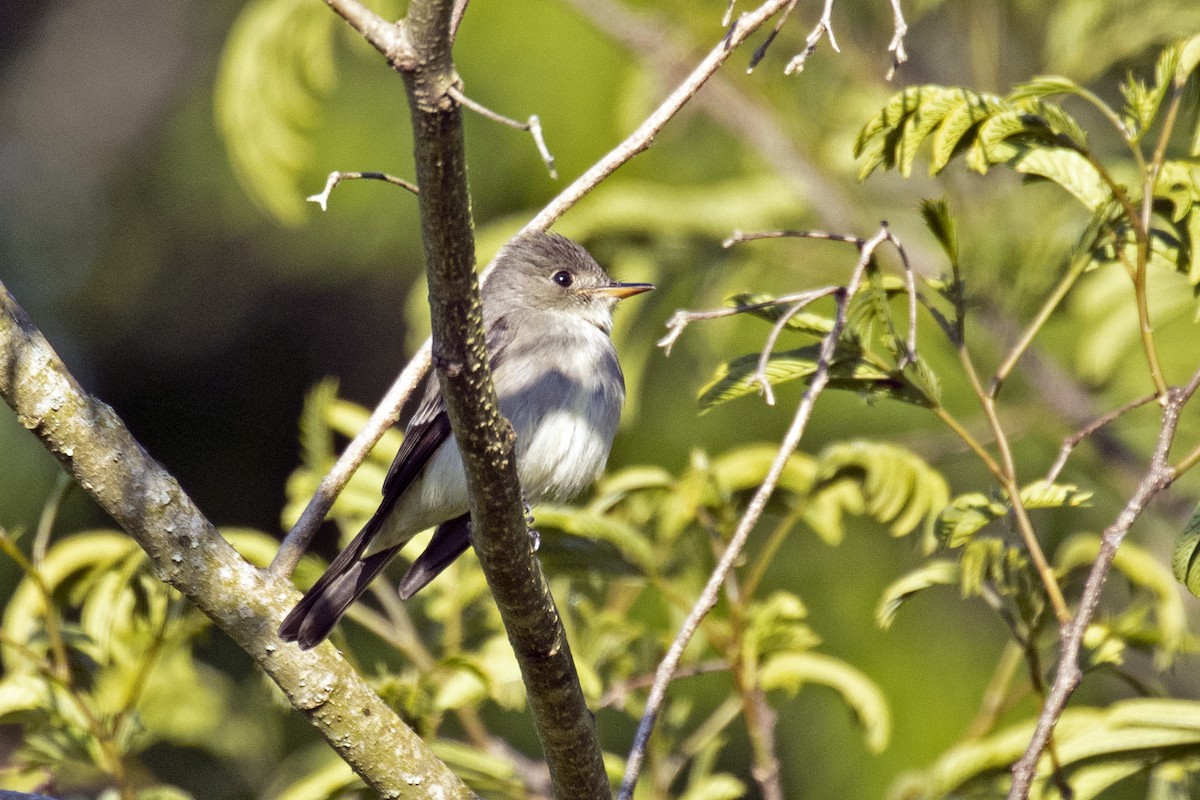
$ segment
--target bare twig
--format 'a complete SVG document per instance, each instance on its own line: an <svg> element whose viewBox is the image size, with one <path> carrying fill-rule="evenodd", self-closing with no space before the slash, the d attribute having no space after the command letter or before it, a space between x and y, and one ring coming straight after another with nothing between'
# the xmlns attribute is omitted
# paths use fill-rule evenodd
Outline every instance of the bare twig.
<svg viewBox="0 0 1200 800"><path fill-rule="evenodd" d="M75 485L67 473L59 473L55 487L44 505L35 534L31 551L31 561L33 566L40 570L43 565L53 530L62 502L71 488Z"/></svg>
<svg viewBox="0 0 1200 800"><path fill-rule="evenodd" d="M894 77L898 68L909 59L904 44L904 38L907 33L907 25L900 6L900 0L891 0L894 19L894 36L887 50L892 54L892 64L886 75L886 80L891 81Z"/></svg>
<svg viewBox="0 0 1200 800"><path fill-rule="evenodd" d="M419 190L416 185L403 179L380 172L342 171L334 171L329 174L324 189L319 193L308 196L306 201L316 203L321 207L322 211L326 211L329 198L333 189L344 180L366 179L383 181L401 187L415 195L419 194Z"/></svg>
<svg viewBox="0 0 1200 800"><path fill-rule="evenodd" d="M765 478L751 499L730 541L702 592L660 664L631 748L619 794L620 800L631 800L654 726L665 699L667 689L677 669L684 650L705 616L715 606L725 579L739 558L751 531L762 514L784 468L806 430L815 402L829 381L829 372L836 344L845 326L848 299L855 294L876 248L889 237L885 226L874 236L865 242L859 259L846 286L837 292L838 307L831 330L823 339L815 371Z"/></svg>
<svg viewBox="0 0 1200 800"><path fill-rule="evenodd" d="M469 109L495 122L530 133L551 178L557 179L558 175L555 166L555 159L549 151L544 139L539 117L531 114L527 122L523 123L500 114L467 97L457 86L451 86L446 92L458 102Z"/></svg>
<svg viewBox="0 0 1200 800"><path fill-rule="evenodd" d="M326 4L341 17L396 68L410 68L414 60L414 53L404 22L393 23L377 15L358 0L325 0Z"/></svg>
<svg viewBox="0 0 1200 800"><path fill-rule="evenodd" d="M769 19L789 4L790 0L768 0L757 8L740 16L733 31L716 44L692 71L643 123L620 144L597 162L556 197L532 220L522 229L522 233L545 230L566 211L610 174L632 158L650 147L655 137L672 117L688 102L739 45Z"/></svg>
<svg viewBox="0 0 1200 800"><path fill-rule="evenodd" d="M781 30L783 25L789 17L797 4L798 0L791 0L776 23L772 30L762 44L753 53L747 68L747 74L752 73L755 68L765 56L767 51ZM826 0L827 7L831 6L832 0Z"/></svg>
<svg viewBox="0 0 1200 800"><path fill-rule="evenodd" d="M1055 461L1047 472L1046 481L1050 483L1055 482L1072 452L1083 440L1092 435L1097 431L1125 414L1157 399L1158 395L1153 393L1126 403L1120 407L1096 419L1080 430L1065 439Z"/></svg>
<svg viewBox="0 0 1200 800"><path fill-rule="evenodd" d="M295 524L283 540L268 570L274 576L286 576L292 573L339 494L379 440L398 421L402 407L423 382L430 363L430 346L427 340L405 367L373 412L365 425L344 450L328 473L323 477L313 496Z"/></svg>
<svg viewBox="0 0 1200 800"><path fill-rule="evenodd" d="M775 405L775 397L766 373L772 351L779 336L794 316L810 304L812 300L802 300L785 309L773 326L764 343L752 378L753 382L758 384L763 395L765 403L769 406Z"/></svg>
<svg viewBox="0 0 1200 800"><path fill-rule="evenodd" d="M1030 742L1023 756L1012 767L1012 783L1008 796L1009 800L1024 800L1028 797L1041 755L1046 748L1055 726L1072 694L1082 680L1079 659L1084 635L1098 608L1100 594L1118 549L1125 536L1153 498L1170 486L1179 474L1168 460L1182 409L1200 387L1200 369L1184 388L1170 387L1163 397L1162 423L1149 469L1117 518L1102 534L1099 552L1088 575L1075 617L1060 631L1060 654L1054 679Z"/></svg>
<svg viewBox="0 0 1200 800"><path fill-rule="evenodd" d="M779 305L794 303L802 303L807 304L840 291L840 287L825 287L825 288L788 295L757 303L727 308L702 311L678 311L665 323L670 332L657 342L657 346L663 348L666 355L669 355L674 344L687 326L692 322L720 318Z"/></svg>
<svg viewBox="0 0 1200 800"><path fill-rule="evenodd" d="M785 75L797 74L802 71L807 60L815 51L822 37L827 35L831 48L836 52L840 52L833 32L831 15L832 11L833 0L825 0L825 4L819 21L807 38L805 50L793 57L785 67Z"/></svg>

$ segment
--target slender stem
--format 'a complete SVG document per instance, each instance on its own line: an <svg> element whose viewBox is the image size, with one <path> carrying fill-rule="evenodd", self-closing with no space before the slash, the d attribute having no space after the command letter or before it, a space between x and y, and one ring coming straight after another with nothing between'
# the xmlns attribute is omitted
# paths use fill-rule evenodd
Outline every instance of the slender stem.
<svg viewBox="0 0 1200 800"><path fill-rule="evenodd" d="M69 688L72 684L73 677L57 610L50 590L40 570L30 562L4 530L0 527L0 547L18 566L33 584L43 603L47 639L50 647L56 674Z"/></svg>
<svg viewBox="0 0 1200 800"><path fill-rule="evenodd" d="M995 400L984 388L964 343L957 348L961 364L973 390L978 398L994 437L1000 457L1000 468L999 481L1007 493L1018 529L1057 617L1062 625L1070 620L1070 612L1057 581L1041 547L1020 496L1020 486L1017 478L1015 464L1008 440L996 411Z"/></svg>
<svg viewBox="0 0 1200 800"><path fill-rule="evenodd" d="M1200 387L1200 370L1196 370L1186 387L1170 389L1163 398L1162 422L1149 469L1117 518L1102 534L1099 551L1087 578L1075 618L1060 629L1060 653L1054 678L1030 742L1023 756L1012 767L1013 780L1008 796L1009 800L1025 800L1029 795L1040 757L1050 740L1054 728L1072 694L1082 680L1079 660L1084 635L1098 608L1100 595L1118 549L1125 536L1153 498L1169 487L1179 475L1167 461L1183 407Z"/></svg>
<svg viewBox="0 0 1200 800"><path fill-rule="evenodd" d="M828 383L830 367L837 342L845 326L848 301L857 291L866 269L878 246L888 240L889 232L885 226L863 245L858 262L843 292L838 295L837 312L830 332L823 338L816 369L764 480L751 499L731 539L703 590L656 671L655 683L651 690L633 742L618 796L622 800L631 800L655 723L665 700L666 692L688 643L702 621L715 605L726 577L740 557L750 533L762 514L788 461L803 436L817 399Z"/></svg>
<svg viewBox="0 0 1200 800"><path fill-rule="evenodd" d="M969 740L980 738L995 727L997 721L1004 710L1009 693L1009 688L1024 655L1024 651L1020 643L1010 639L1006 644L981 699L980 706L967 728L965 738Z"/></svg>
<svg viewBox="0 0 1200 800"><path fill-rule="evenodd" d="M765 22L793 0L768 0L753 11L742 14L729 34L724 37L644 122L620 144L598 161L557 196L532 220L521 231L544 231L568 209L609 175L633 157L649 148L657 134L665 125L696 93L737 48Z"/></svg>
<svg viewBox="0 0 1200 800"><path fill-rule="evenodd" d="M1006 358L997 369L989 388L988 395L992 398L996 398L1001 387L1024 354L1071 289L1084 272L1088 262L1086 258L1077 257L1055 287L1025 330Z"/></svg>

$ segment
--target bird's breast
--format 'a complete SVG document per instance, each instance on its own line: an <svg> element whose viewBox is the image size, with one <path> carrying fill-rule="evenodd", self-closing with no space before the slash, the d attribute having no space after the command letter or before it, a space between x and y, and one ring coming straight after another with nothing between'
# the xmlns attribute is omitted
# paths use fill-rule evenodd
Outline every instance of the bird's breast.
<svg viewBox="0 0 1200 800"><path fill-rule="evenodd" d="M624 397L624 383L611 340L601 331L590 325L578 328L571 337L556 336L552 347L538 342L497 369L496 380L501 409L516 432L517 466L527 501L562 500L578 494L597 478L604 468L618 424Z"/></svg>

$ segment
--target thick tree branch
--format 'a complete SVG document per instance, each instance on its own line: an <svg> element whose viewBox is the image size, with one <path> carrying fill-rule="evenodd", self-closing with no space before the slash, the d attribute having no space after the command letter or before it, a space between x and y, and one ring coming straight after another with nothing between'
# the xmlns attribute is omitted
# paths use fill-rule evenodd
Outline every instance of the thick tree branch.
<svg viewBox="0 0 1200 800"><path fill-rule="evenodd" d="M390 798L472 797L470 791L379 698L330 644L307 651L279 646L275 630L284 613L300 598L290 584L253 567L232 549L168 473L143 450L111 408L85 393L6 288L0 283L0 393L28 428L92 497L148 554L156 574L191 600L263 668L349 765L380 795Z"/></svg>
<svg viewBox="0 0 1200 800"><path fill-rule="evenodd" d="M432 358L466 471L472 521L472 541L515 652L558 798L607 798L611 795L593 717L586 705L564 630L528 537L516 467L513 431L500 413L488 363L474 262L474 246L460 106L451 95L458 82L451 56L451 2L445 0L413 1L405 22L412 37L417 68L403 71L413 126L414 151L431 310Z"/></svg>

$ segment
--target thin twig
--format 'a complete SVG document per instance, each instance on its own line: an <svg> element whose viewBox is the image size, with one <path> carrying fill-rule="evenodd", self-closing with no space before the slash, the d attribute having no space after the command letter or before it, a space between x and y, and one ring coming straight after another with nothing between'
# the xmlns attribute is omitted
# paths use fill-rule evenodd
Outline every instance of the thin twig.
<svg viewBox="0 0 1200 800"><path fill-rule="evenodd" d="M756 303L727 308L702 311L678 311L665 323L670 332L657 342L657 346L663 348L665 354L669 355L675 343L686 327L692 322L715 319L790 303L808 303L839 291L839 287L826 287L821 289L813 290L787 295Z"/></svg>
<svg viewBox="0 0 1200 800"><path fill-rule="evenodd" d="M306 201L317 203L323 211L327 211L328 200L333 189L341 182L345 180L362 179L380 180L403 188L415 195L420 194L417 186L409 181L380 172L342 171L334 171L329 174L324 189L319 193L308 196Z"/></svg>
<svg viewBox="0 0 1200 800"><path fill-rule="evenodd" d="M531 134L539 153L547 168L551 178L557 179L558 175L555 166L555 159L549 151L544 139L539 117L531 114L527 122L523 123L498 113L475 101L466 96L458 86L452 86L446 91L453 99L465 107L490 120Z"/></svg>
<svg viewBox="0 0 1200 800"><path fill-rule="evenodd" d="M783 25L789 17L797 4L798 0L791 0L776 23L773 29L761 45L756 49L751 58L746 71L749 75L765 56L767 51L781 30ZM827 4L831 4L832 0L826 0Z"/></svg>
<svg viewBox="0 0 1200 800"><path fill-rule="evenodd" d="M378 441L398 421L401 408L423 382L430 363L430 344L428 339L406 366L375 409L362 429L343 451L332 468L322 479L314 494L290 532L286 535L268 569L272 576L286 576L292 573L337 497Z"/></svg>
<svg viewBox="0 0 1200 800"><path fill-rule="evenodd" d="M1090 571L1074 618L1060 632L1061 648L1054 679L1030 742L1023 756L1012 767L1012 783L1008 796L1009 800L1024 800L1028 797L1040 758L1069 699L1082 680L1079 659L1084 635L1098 608L1100 594L1118 549L1125 536L1153 498L1169 487L1179 475L1167 461L1183 407L1200 387L1200 370L1196 370L1185 388L1169 388L1163 397L1162 420L1158 438L1149 469L1117 518L1102 534L1099 551Z"/></svg>
<svg viewBox="0 0 1200 800"><path fill-rule="evenodd" d="M647 674L632 677L609 687L602 696L598 704L602 708L619 708L623 707L628 697L632 692L653 686L655 675ZM675 677L678 679L729 671L729 662L722 659L715 659L690 665L679 669Z"/></svg>
<svg viewBox="0 0 1200 800"><path fill-rule="evenodd" d="M68 474L64 472L58 475L55 486L46 502L40 515L31 550L31 562L35 569L42 570L51 537L61 504L70 489L75 485Z"/></svg>
<svg viewBox="0 0 1200 800"><path fill-rule="evenodd" d="M458 30L468 7L470 0L456 0L452 11L450 29L451 29L450 38L452 42L456 39Z"/></svg>
<svg viewBox="0 0 1200 800"><path fill-rule="evenodd" d="M833 30L831 17L833 0L826 0L821 18L817 25L810 33L806 40L806 46L805 50L793 57L785 67L785 75L797 74L802 71L807 60L815 51L818 46L822 36L827 36L834 52L840 52Z"/></svg>
<svg viewBox="0 0 1200 800"><path fill-rule="evenodd" d="M523 228L521 232L544 231L566 211L610 174L638 154L649 148L656 136L666 124L695 94L728 58L735 49L763 24L788 4L790 0L768 0L753 11L741 14L733 31L712 48L708 54L642 123L637 129L566 188Z"/></svg>
<svg viewBox="0 0 1200 800"><path fill-rule="evenodd" d="M894 35L887 50L892 54L892 64L886 75L886 80L891 81L894 77L898 69L908 58L904 43L904 38L907 33L908 28L900 6L900 0L891 0L894 20Z"/></svg>
<svg viewBox="0 0 1200 800"><path fill-rule="evenodd" d="M752 381L758 384L763 395L765 404L772 407L775 403L775 398L766 371L774 346L782 332L794 316L808 306L813 300L802 300L785 309L773 326L764 343L754 372L751 377ZM835 292L838 287L829 287L829 293Z"/></svg>
<svg viewBox="0 0 1200 800"><path fill-rule="evenodd" d="M1074 448L1097 431L1125 414L1157 399L1157 393L1151 393L1140 398L1130 401L1098 418L1064 440L1057 458L1048 471L1046 478L1047 483L1054 483L1065 465Z"/></svg>
<svg viewBox="0 0 1200 800"><path fill-rule="evenodd" d="M751 531L763 512L788 461L798 445L807 427L815 402L829 381L829 372L836 344L846 324L848 299L855 294L876 248L888 238L885 226L864 245L858 262L845 288L837 295L838 305L832 328L823 339L815 370L768 473L750 501L729 543L692 610L682 625L656 672L655 681L647 700L646 709L640 721L627 763L619 794L620 800L631 800L645 755L650 736L665 700L666 692L685 649L703 619L715 605L726 577L740 556Z"/></svg>
<svg viewBox="0 0 1200 800"><path fill-rule="evenodd" d="M398 68L410 68L415 57L404 22L393 23L377 15L358 0L325 0L326 4L343 19L394 66Z"/></svg>

